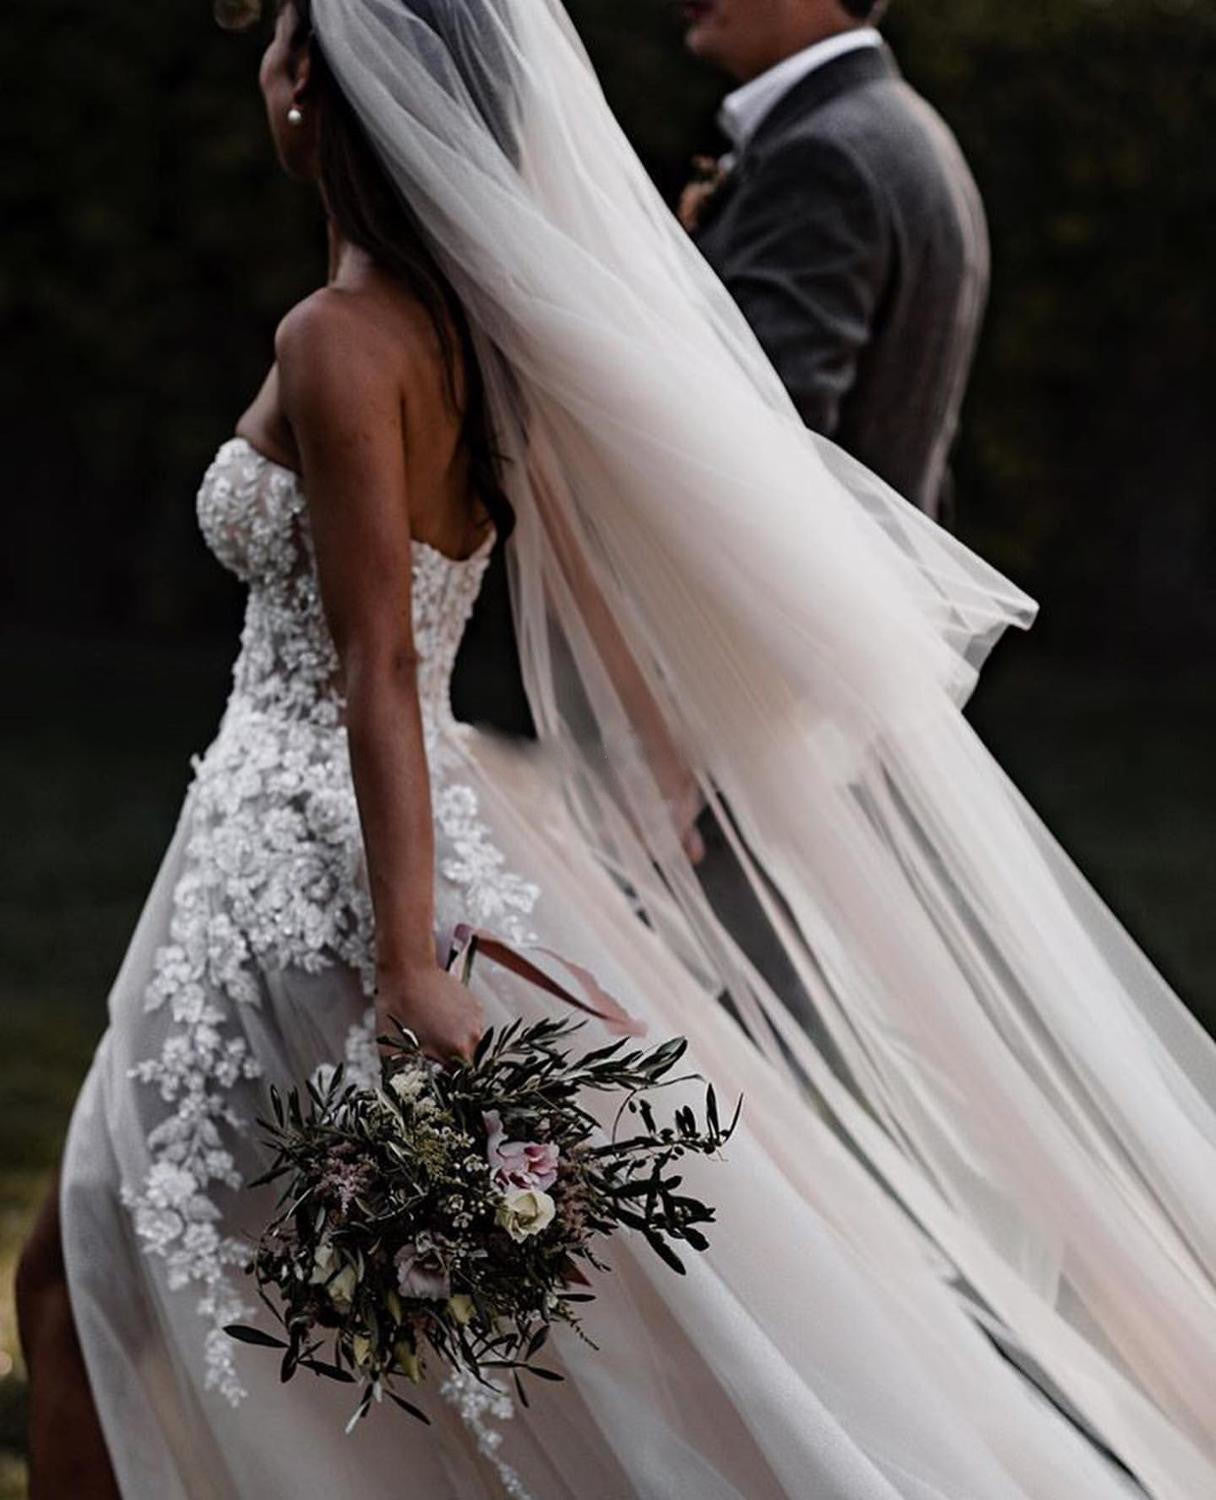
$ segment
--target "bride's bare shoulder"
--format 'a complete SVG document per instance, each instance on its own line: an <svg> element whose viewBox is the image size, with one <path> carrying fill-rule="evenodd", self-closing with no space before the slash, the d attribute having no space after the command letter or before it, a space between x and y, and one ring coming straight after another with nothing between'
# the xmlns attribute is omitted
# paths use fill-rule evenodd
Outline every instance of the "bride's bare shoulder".
<svg viewBox="0 0 1216 1500"><path fill-rule="evenodd" d="M274 342L278 365L314 368L320 364L332 379L357 374L361 381L378 376L385 381L412 384L426 376L439 357L430 321L422 307L409 297L376 287L351 289L328 286L314 292L293 307L280 322Z"/></svg>
<svg viewBox="0 0 1216 1500"><path fill-rule="evenodd" d="M345 442L354 437L399 445L406 440L415 466L444 468L460 435L459 414L448 399L441 354L427 314L401 297L378 291L329 286L314 293L292 308L280 324L274 341L280 407L297 446L303 449L306 439Z"/></svg>

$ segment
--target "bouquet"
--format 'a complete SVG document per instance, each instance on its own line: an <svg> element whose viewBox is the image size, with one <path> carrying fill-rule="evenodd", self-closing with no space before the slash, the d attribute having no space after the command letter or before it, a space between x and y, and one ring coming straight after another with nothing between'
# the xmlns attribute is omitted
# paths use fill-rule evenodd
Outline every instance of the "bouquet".
<svg viewBox="0 0 1216 1500"><path fill-rule="evenodd" d="M471 1059L439 1066L423 1055L410 1031L383 1038L383 1077L377 1088L346 1085L341 1070L286 1095L270 1090L274 1121L261 1121L275 1156L259 1184L283 1183L277 1214L260 1239L250 1268L282 1334L235 1324L227 1330L235 1339L280 1350L283 1380L300 1370L363 1387L348 1430L385 1396L422 1422L428 1417L406 1394L425 1384L434 1368L502 1394L492 1372L508 1372L524 1405L528 1401L522 1378L561 1379L540 1361L553 1324L565 1324L581 1332L579 1306L593 1300L584 1269L605 1270L604 1243L622 1229L633 1230L674 1272L682 1272L681 1251L703 1252L714 1209L681 1191L680 1158L717 1153L731 1135L739 1115L722 1122L712 1086L706 1087L703 1125L685 1103L660 1127L648 1096L696 1077L674 1073L687 1047L680 1037L642 1051L623 1038L575 1057L569 1046L583 1021L548 1019L486 1031ZM616 1096L613 1125L603 1129L586 1107L588 1095Z"/></svg>

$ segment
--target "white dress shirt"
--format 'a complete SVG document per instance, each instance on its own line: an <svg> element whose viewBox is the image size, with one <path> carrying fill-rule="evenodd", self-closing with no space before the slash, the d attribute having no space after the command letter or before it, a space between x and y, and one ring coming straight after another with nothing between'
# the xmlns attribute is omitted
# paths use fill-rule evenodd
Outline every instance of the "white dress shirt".
<svg viewBox="0 0 1216 1500"><path fill-rule="evenodd" d="M745 146L764 118L784 95L810 73L842 55L862 48L882 46L881 35L874 27L860 27L832 36L791 55L730 93L723 101L717 122L733 144L736 153ZM734 154L722 164L730 166Z"/></svg>

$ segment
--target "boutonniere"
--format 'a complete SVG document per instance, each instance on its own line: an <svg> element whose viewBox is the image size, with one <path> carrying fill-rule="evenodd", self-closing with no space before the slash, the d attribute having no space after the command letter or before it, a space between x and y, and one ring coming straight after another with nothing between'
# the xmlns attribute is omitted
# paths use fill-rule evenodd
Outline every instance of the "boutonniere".
<svg viewBox="0 0 1216 1500"><path fill-rule="evenodd" d="M681 193L677 214L680 222L688 233L695 234L704 223L711 203L718 196L729 177L729 168L726 158L716 158L708 156L693 157L692 167L694 176Z"/></svg>

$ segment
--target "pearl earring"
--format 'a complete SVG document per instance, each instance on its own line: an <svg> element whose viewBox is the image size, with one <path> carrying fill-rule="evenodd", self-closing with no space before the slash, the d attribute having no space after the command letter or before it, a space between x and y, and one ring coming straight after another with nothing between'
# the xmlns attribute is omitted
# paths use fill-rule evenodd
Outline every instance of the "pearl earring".
<svg viewBox="0 0 1216 1500"><path fill-rule="evenodd" d="M298 106L293 104L287 112L286 118L288 123L293 126L297 127L303 123L304 118L303 113Z"/></svg>

